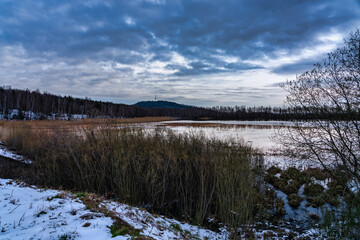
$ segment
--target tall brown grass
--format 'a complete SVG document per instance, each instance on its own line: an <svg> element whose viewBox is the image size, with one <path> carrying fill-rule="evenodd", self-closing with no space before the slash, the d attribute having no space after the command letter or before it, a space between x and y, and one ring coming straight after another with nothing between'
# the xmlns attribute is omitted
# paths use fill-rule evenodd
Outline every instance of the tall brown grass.
<svg viewBox="0 0 360 240"><path fill-rule="evenodd" d="M153 122L170 121L174 119L170 117L139 117L137 118L122 118L124 119L116 118L96 118L82 119L70 121L58 120L46 120L24 121L14 121L0 120L0 128L8 128L6 129L17 127L24 127L39 130L48 130L59 129L72 131L77 128L92 127L97 127L113 125L113 126L120 125L128 124L145 123Z"/></svg>
<svg viewBox="0 0 360 240"><path fill-rule="evenodd" d="M207 224L208 217L216 217L219 221L227 224L235 228L250 221L258 211L257 201L262 183L257 176L255 169L262 168L262 157L254 150L250 146L233 141L223 141L207 138L203 135L187 134L180 135L168 130L157 129L153 131L140 128L98 128L94 126L82 127L75 132L63 131L62 126L54 127L50 131L37 127L31 127L31 123L23 123L5 124L1 125L1 137L8 145L17 149L35 162L32 168L31 177L38 183L83 191L95 192L113 197L130 204L145 207L159 213L187 220L196 224Z"/></svg>

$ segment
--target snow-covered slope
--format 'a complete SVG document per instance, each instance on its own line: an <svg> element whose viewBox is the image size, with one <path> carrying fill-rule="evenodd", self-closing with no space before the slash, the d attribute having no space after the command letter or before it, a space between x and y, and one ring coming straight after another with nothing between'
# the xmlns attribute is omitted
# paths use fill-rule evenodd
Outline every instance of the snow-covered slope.
<svg viewBox="0 0 360 240"><path fill-rule="evenodd" d="M31 239L82 239L86 240L91 239L130 239L131 235L127 234L113 238L109 228L114 224L114 219L90 208L82 202L80 198L73 194L52 190L39 189L32 186L27 186L23 183L7 179L0 179L0 239L4 240ZM138 230L139 235L152 239L224 239L228 236L228 232L217 233L171 219L158 215L154 216L144 210L115 202L103 200L99 202L99 208L104 207L113 215L133 228ZM80 194L77 196L82 196L87 194Z"/></svg>
<svg viewBox="0 0 360 240"><path fill-rule="evenodd" d="M76 239L111 239L111 234L107 226L111 226L113 221L110 217L101 216L90 220L85 220L80 217L91 212L85 209L85 205L78 200L65 195L61 196L59 191L51 190L38 189L31 187L25 187L10 180L0 179L0 227L1 231L0 235L0 239L6 240L21 239L61 239L62 236L65 239L71 239L71 237L76 237ZM87 222L91 224L87 227L82 226Z"/></svg>

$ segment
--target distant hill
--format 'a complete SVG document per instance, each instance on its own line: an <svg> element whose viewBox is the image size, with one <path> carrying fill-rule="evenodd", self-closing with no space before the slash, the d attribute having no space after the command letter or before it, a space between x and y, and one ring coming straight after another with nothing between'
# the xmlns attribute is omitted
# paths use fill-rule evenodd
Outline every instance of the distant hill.
<svg viewBox="0 0 360 240"><path fill-rule="evenodd" d="M142 101L135 104L134 105L139 107L146 108L163 108L180 109L184 109L195 108L192 106L186 105L168 101Z"/></svg>

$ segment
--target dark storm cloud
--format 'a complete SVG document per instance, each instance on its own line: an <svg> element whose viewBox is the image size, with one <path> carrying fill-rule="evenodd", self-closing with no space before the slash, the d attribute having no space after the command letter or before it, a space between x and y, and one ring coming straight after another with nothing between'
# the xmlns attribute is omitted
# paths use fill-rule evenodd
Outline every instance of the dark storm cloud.
<svg viewBox="0 0 360 240"><path fill-rule="evenodd" d="M271 66L261 63L265 59L277 58L280 52L284 52L289 56L300 55L302 49L320 45L325 42L318 37L335 32L345 36L351 30L355 29L360 20L359 1L351 0L304 0L300 1L292 0L171 0L135 0L131 1L97 0L77 1L71 0L37 1L27 0L21 1L5 0L0 2L0 48L11 47L1 53L4 60L9 59L8 55L15 49L20 50L17 59L29 58L28 63L34 63L28 72L29 78L34 76L54 84L61 72L67 70L68 82L76 82L79 71L83 72L80 76L83 82L77 85L106 86L107 81L125 85L133 84L141 86L158 80L168 82L184 81L182 77L189 77L189 81L195 81L196 77L209 74L237 73L250 70L266 69L275 74L298 74L310 67L324 55L313 58L297 59ZM0 66L0 69L8 69L8 74L4 72L0 74L7 82L20 75L10 71L17 71L10 66L19 66L12 57L8 65ZM99 69L95 74L94 69Z"/></svg>
<svg viewBox="0 0 360 240"><path fill-rule="evenodd" d="M225 54L238 56L243 59L259 57L264 54L270 55L280 48L290 50L308 45L308 41L313 41L314 34L328 31L332 28L341 26L348 22L358 18L359 10L356 2L349 0L330 1L326 0L320 1L307 0L303 1L257 0L232 1L228 0L212 0L210 1L166 1L162 4L155 4L149 1L36 1L2 1L0 10L2 20L0 24L3 36L1 42L5 44L16 42L21 43L27 49L38 51L54 51L61 56L72 57L76 55L93 56L107 48L123 49L127 51L153 52L161 57L163 51L175 50L191 59L206 60L216 49L220 49ZM126 54L122 54L110 56L105 54L104 57L124 59L128 62L132 62ZM156 38L163 39L169 46L159 46ZM190 51L194 47L198 47L198 51Z"/></svg>

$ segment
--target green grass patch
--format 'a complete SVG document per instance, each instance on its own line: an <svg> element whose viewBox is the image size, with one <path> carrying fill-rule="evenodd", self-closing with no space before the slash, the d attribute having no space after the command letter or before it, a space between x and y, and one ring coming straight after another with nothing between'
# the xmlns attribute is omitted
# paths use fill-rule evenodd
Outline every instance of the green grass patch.
<svg viewBox="0 0 360 240"><path fill-rule="evenodd" d="M183 232L183 230L182 230L180 225L178 224L173 223L169 226L173 229L174 229L179 232Z"/></svg>
<svg viewBox="0 0 360 240"><path fill-rule="evenodd" d="M80 193L75 193L76 197L86 197L86 193L84 192L78 192Z"/></svg>
<svg viewBox="0 0 360 240"><path fill-rule="evenodd" d="M129 228L127 226L121 225L119 225L115 223L110 227L110 231L112 235L112 237L121 236L127 235L129 232Z"/></svg>

